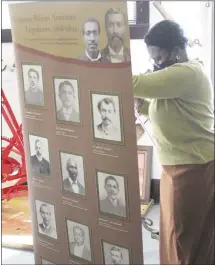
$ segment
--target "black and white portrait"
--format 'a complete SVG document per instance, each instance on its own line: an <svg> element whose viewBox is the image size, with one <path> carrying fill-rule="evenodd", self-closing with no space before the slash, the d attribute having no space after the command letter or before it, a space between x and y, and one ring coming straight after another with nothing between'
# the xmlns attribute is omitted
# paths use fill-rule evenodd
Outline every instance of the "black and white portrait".
<svg viewBox="0 0 215 265"><path fill-rule="evenodd" d="M50 176L50 162L49 151L48 140L47 138L33 135L29 135L30 153L31 154L30 161L31 167L32 177L41 176Z"/></svg>
<svg viewBox="0 0 215 265"><path fill-rule="evenodd" d="M63 190L69 192L81 195L85 195L85 181L84 168L84 164L83 157L81 156L68 153L60 152L61 171L61 175L63 184Z"/></svg>
<svg viewBox="0 0 215 265"><path fill-rule="evenodd" d="M121 247L116 245L110 244L103 241L102 244L103 244L103 248L104 264L107 265L124 264L122 265L132 264L128 261L130 261L129 252L130 251L126 248Z"/></svg>
<svg viewBox="0 0 215 265"><path fill-rule="evenodd" d="M55 265L55 263L53 263L47 260L42 258L41 261L42 265Z"/></svg>
<svg viewBox="0 0 215 265"><path fill-rule="evenodd" d="M93 124L94 138L97 139L101 139L105 141L108 140L108 141L119 142L119 143L123 142L122 129L121 113L120 106L120 101L119 96L106 94L100 94L92 93L91 96L92 104L93 120Z"/></svg>
<svg viewBox="0 0 215 265"><path fill-rule="evenodd" d="M89 17L83 22L82 27L82 38L84 43L85 49L84 51L77 59L85 61L96 62L101 62L102 58L101 56L101 52L99 47L100 37L100 24L98 20L94 17Z"/></svg>
<svg viewBox="0 0 215 265"><path fill-rule="evenodd" d="M130 51L129 47L126 47L125 42L125 38L128 33L129 35L128 29L129 29L127 21L127 15L119 8L111 8L109 9L108 9L105 15L105 26L106 34L108 42L106 47L101 51L101 56L103 60L103 61L107 61L113 63L130 62L131 60Z"/></svg>
<svg viewBox="0 0 215 265"><path fill-rule="evenodd" d="M97 175L97 187L99 195L99 208L102 213L104 213L120 217L125 218L127 217L126 204L126 197L125 180L123 176L120 176L108 173L100 172L98 170Z"/></svg>
<svg viewBox="0 0 215 265"><path fill-rule="evenodd" d="M59 122L76 123L80 123L80 117L79 98L78 83L76 79L54 78L55 99L56 111L57 121Z"/></svg>
<svg viewBox="0 0 215 265"><path fill-rule="evenodd" d="M69 247L70 254L74 256L88 261L92 261L91 246L90 239L90 235L89 228L85 225L69 220L67 220L67 231L68 235Z"/></svg>
<svg viewBox="0 0 215 265"><path fill-rule="evenodd" d="M23 64L22 67L23 76L24 90L25 104L39 107L44 107L45 103L44 100L44 90L43 83L42 66L40 65Z"/></svg>
<svg viewBox="0 0 215 265"><path fill-rule="evenodd" d="M45 235L54 239L57 239L56 223L55 214L55 210L54 205L41 201L37 200L35 201L36 207L36 212L37 216L38 228L39 233Z"/></svg>

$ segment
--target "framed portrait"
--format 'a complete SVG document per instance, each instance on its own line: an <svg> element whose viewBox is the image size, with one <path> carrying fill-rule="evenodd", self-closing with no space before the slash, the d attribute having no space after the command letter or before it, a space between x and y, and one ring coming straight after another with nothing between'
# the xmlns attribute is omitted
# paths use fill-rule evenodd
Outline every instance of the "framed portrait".
<svg viewBox="0 0 215 265"><path fill-rule="evenodd" d="M43 69L42 65L30 63L23 63L21 64L22 68L22 73L24 89L24 95L25 103L26 107L35 108L44 108L45 106L45 98L43 76Z"/></svg>
<svg viewBox="0 0 215 265"><path fill-rule="evenodd" d="M46 202L35 199L35 203L37 220L38 232L43 235L54 239L57 239L57 230L56 226L55 209L54 205Z"/></svg>
<svg viewBox="0 0 215 265"><path fill-rule="evenodd" d="M103 61L103 59L101 55L100 44L100 26L101 28L100 22L96 17L90 16L84 19L81 27L83 31L82 37L81 41L83 45L83 49L80 53L76 58L76 59L87 62L95 63L99 63ZM89 32L93 32L93 33L89 39Z"/></svg>
<svg viewBox="0 0 215 265"><path fill-rule="evenodd" d="M43 258L41 258L41 264L44 265L56 265L56 264Z"/></svg>
<svg viewBox="0 0 215 265"><path fill-rule="evenodd" d="M30 159L31 171L32 177L38 177L42 176L46 177L50 177L51 173L50 161L50 157L48 139L44 137L37 135L29 134L29 139L30 155Z"/></svg>
<svg viewBox="0 0 215 265"><path fill-rule="evenodd" d="M102 56L102 60L105 62L114 63L122 63L129 62L131 61L130 48L128 37L130 37L129 24L128 25L127 14L127 10L123 10L120 8L116 7L112 7L107 9L104 15L105 19L105 26L106 32L107 42L105 46L102 50L101 52ZM114 13L118 13L118 16L117 23L120 36L121 37L115 38L115 33L112 29L115 18L113 17ZM123 51L122 52L118 52L116 47L122 47Z"/></svg>
<svg viewBox="0 0 215 265"><path fill-rule="evenodd" d="M150 199L151 178L152 160L153 146L138 146L138 165L139 179L140 195L140 199L142 204L146 204L149 203Z"/></svg>
<svg viewBox="0 0 215 265"><path fill-rule="evenodd" d="M93 140L106 143L118 144L123 145L124 143L124 132L123 128L122 109L121 96L117 93L107 93L91 92L91 104L92 122L93 136Z"/></svg>
<svg viewBox="0 0 215 265"><path fill-rule="evenodd" d="M66 192L73 194L85 196L86 194L85 180L84 161L83 156L76 154L60 151L60 155L61 175L63 191Z"/></svg>
<svg viewBox="0 0 215 265"><path fill-rule="evenodd" d="M90 262L92 262L91 238L91 235L89 227L85 225L78 222L67 219L66 220L66 224L68 239L68 245L70 256L80 259Z"/></svg>
<svg viewBox="0 0 215 265"><path fill-rule="evenodd" d="M116 264L120 264L127 265L132 264L131 259L131 253L130 249L117 245L110 243L106 242L102 240L102 245L104 264L107 265Z"/></svg>
<svg viewBox="0 0 215 265"><path fill-rule="evenodd" d="M81 122L80 106L80 102L79 100L80 96L78 84L78 80L74 78L62 77L54 77L53 80L54 85L55 103L56 117L57 123L61 123L74 124L79 125Z"/></svg>
<svg viewBox="0 0 215 265"><path fill-rule="evenodd" d="M99 203L99 209L102 215L103 214L108 215L115 218L119 218L128 219L128 199L127 188L125 178L124 176L120 175L113 174L108 172L96 171L98 199Z"/></svg>

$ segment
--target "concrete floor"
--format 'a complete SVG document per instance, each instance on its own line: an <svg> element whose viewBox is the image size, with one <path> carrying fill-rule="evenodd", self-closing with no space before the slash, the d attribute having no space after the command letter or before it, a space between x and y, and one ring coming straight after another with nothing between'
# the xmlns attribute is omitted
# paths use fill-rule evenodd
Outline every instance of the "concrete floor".
<svg viewBox="0 0 215 265"><path fill-rule="evenodd" d="M10 264L10 265L21 264L31 265L35 264L34 261L34 257L33 252L29 251L23 251L6 248L2 248L2 263L3 265ZM159 264L159 241L151 238L151 234L144 227L143 230L143 244L144 260L144 264ZM153 228L158 229L159 225L159 205L154 205L150 211L147 215L147 217L151 219L153 222Z"/></svg>

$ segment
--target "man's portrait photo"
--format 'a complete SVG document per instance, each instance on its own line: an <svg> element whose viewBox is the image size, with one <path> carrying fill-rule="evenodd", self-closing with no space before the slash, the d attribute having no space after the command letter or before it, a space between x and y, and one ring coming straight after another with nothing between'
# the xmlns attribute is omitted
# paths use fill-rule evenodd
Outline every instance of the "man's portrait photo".
<svg viewBox="0 0 215 265"><path fill-rule="evenodd" d="M101 51L101 55L104 61L107 61L113 63L130 62L131 60L130 54L130 50L125 44L125 40L126 34L129 34L128 29L129 29L126 14L119 9L121 8L112 8L108 9L105 15L105 26L107 38L107 46Z"/></svg>
<svg viewBox="0 0 215 265"><path fill-rule="evenodd" d="M70 254L76 257L83 259L87 261L92 261L91 247L90 238L89 228L85 225L69 220L67 220L67 231L68 235L69 247Z"/></svg>
<svg viewBox="0 0 215 265"><path fill-rule="evenodd" d="M23 64L22 67L23 76L24 90L25 104L28 105L32 105L31 107L35 106L38 107L44 107L45 104L44 99L44 90L43 83L42 66L38 65L27 65Z"/></svg>
<svg viewBox="0 0 215 265"><path fill-rule="evenodd" d="M38 228L39 233L45 235L54 239L57 239L56 223L55 216L55 212L54 205L44 202L37 200L35 201L36 205L36 212L37 216Z"/></svg>
<svg viewBox="0 0 215 265"><path fill-rule="evenodd" d="M76 79L68 79L54 78L55 98L56 112L57 120L58 122L75 123L80 123L80 117L79 98L78 83Z"/></svg>
<svg viewBox="0 0 215 265"><path fill-rule="evenodd" d="M101 172L97 172L97 187L99 198L99 206L100 212L124 218L127 218L126 202L126 198L125 181L124 177L107 173Z"/></svg>
<svg viewBox="0 0 215 265"><path fill-rule="evenodd" d="M99 21L95 18L93 17L89 17L83 22L82 29L82 36L85 47L85 50L83 54L78 57L77 58L77 59L85 61L96 62L101 62L102 60L101 53L99 48L100 34L100 25Z"/></svg>
<svg viewBox="0 0 215 265"><path fill-rule="evenodd" d="M85 183L84 164L83 157L81 156L76 155L68 153L60 152L61 173L61 177L63 185L63 190L67 192L73 193L85 196Z"/></svg>
<svg viewBox="0 0 215 265"><path fill-rule="evenodd" d="M93 124L94 138L116 142L121 143L123 142L122 127L121 113L119 96L107 94L99 94L93 93L91 94L93 117Z"/></svg>
<svg viewBox="0 0 215 265"><path fill-rule="evenodd" d="M128 261L130 260L129 254L129 250L125 248L120 247L112 244L107 243L103 241L103 248L104 264L107 265L112 265L118 264L127 265L132 264Z"/></svg>
<svg viewBox="0 0 215 265"><path fill-rule="evenodd" d="M32 177L43 176L50 176L50 159L49 154L48 139L43 137L33 135L29 135L30 151L31 156L30 159L31 169Z"/></svg>

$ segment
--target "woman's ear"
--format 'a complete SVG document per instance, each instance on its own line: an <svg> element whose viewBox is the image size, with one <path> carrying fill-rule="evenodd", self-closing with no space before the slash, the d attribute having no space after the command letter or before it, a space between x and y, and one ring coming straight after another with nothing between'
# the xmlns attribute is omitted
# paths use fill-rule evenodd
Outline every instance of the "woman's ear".
<svg viewBox="0 0 215 265"><path fill-rule="evenodd" d="M180 57L180 49L177 45L176 47L174 47L171 53L171 55L169 59L171 59L169 60L175 63L179 61Z"/></svg>
<svg viewBox="0 0 215 265"><path fill-rule="evenodd" d="M175 46L172 51L172 57L173 59L178 57L179 56L180 58L180 47L179 46Z"/></svg>

